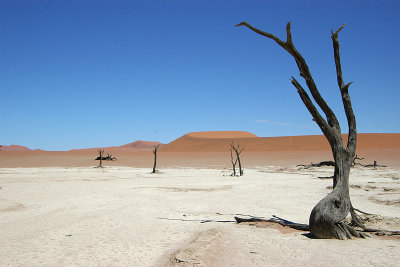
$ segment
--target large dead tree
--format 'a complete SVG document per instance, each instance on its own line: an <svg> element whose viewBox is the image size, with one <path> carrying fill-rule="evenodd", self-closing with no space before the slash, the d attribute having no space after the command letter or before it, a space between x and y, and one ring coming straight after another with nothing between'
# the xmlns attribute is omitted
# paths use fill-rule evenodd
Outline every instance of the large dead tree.
<svg viewBox="0 0 400 267"><path fill-rule="evenodd" d="M160 144L159 144L155 146L153 151L154 157L154 161L152 173L156 173L156 169L157 157L158 147L159 149Z"/></svg>
<svg viewBox="0 0 400 267"><path fill-rule="evenodd" d="M291 78L291 82L297 90L299 96L330 144L335 163L335 167L333 181L333 191L321 200L312 210L309 220L310 231L313 236L320 238L330 238L345 239L353 237L365 237L365 234L358 231L344 222L344 220L350 212L355 223L359 226L363 227L362 223L355 213L350 200L349 191L349 178L350 168L353 162L355 155L357 138L356 121L351 102L348 90L351 83L344 84L340 59L338 35L345 25L342 25L337 31L333 32L331 36L333 43L337 79L346 116L349 130L347 145L345 145L341 135L341 130L337 117L320 94L315 83L308 67L304 59L294 46L292 39L290 28L290 21L286 27L286 41L281 40L272 34L260 30L252 26L246 22L242 22L235 26L245 26L256 33L273 40L293 57L300 72L300 76L304 79L313 99L323 112L325 117L322 116L306 91L294 77Z"/></svg>
<svg viewBox="0 0 400 267"><path fill-rule="evenodd" d="M240 149L240 146L239 141L236 147L233 142L229 145L232 147L230 148L234 150L236 155L236 159L239 165L239 176L243 176L244 173L242 167L240 159L240 155L244 148ZM234 172L236 175L235 167L234 165ZM236 163L235 164L236 166Z"/></svg>

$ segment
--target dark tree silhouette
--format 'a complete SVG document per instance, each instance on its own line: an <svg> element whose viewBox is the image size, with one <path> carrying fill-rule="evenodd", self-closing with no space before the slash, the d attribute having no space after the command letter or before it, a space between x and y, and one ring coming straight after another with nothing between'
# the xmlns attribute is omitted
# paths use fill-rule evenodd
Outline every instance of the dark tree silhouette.
<svg viewBox="0 0 400 267"><path fill-rule="evenodd" d="M352 166L353 167L357 165L361 165L362 167L362 164L355 161L358 160L360 161L366 159L364 158L359 158L357 154L356 154L353 159Z"/></svg>
<svg viewBox="0 0 400 267"><path fill-rule="evenodd" d="M233 149L231 148L230 148L231 164L232 162L233 174L232 172L231 176L236 176L236 166L238 159L236 156L234 161L233 153Z"/></svg>
<svg viewBox="0 0 400 267"><path fill-rule="evenodd" d="M102 160L105 158L103 156L104 150L99 149L98 151L99 155L98 159L97 157L96 160L99 159L99 166L97 167L102 168L103 168L102 164Z"/></svg>
<svg viewBox="0 0 400 267"><path fill-rule="evenodd" d="M155 146L153 151L154 157L154 161L152 173L156 173L156 169L157 157L158 147L159 149L160 144L159 144Z"/></svg>
<svg viewBox="0 0 400 267"><path fill-rule="evenodd" d="M300 72L300 76L304 79L313 98L324 114L326 118L322 116L307 93L296 79L292 77L291 82L297 90L299 96L330 144L335 163L335 167L333 181L333 191L321 200L312 210L309 220L310 231L313 236L320 238L330 238L345 239L353 237L365 237L365 234L356 230L352 227L344 222L344 220L350 211L354 223L361 227L365 228L360 219L355 213L350 200L349 191L349 178L350 168L353 162L355 155L357 138L356 121L351 102L348 90L351 83L344 84L340 59L338 35L345 25L342 25L337 31L333 32L331 36L333 43L337 79L345 112L347 119L349 132L346 146L341 136L341 131L339 123L334 113L320 94L315 83L305 60L293 45L289 22L286 28L286 41L281 40L272 34L260 30L252 26L246 22L242 22L235 26L245 26L256 33L273 40L293 57Z"/></svg>
<svg viewBox="0 0 400 267"><path fill-rule="evenodd" d="M234 150L236 155L236 159L239 165L239 176L243 176L244 172L243 171L240 159L240 155L244 148L243 147L240 151L240 146L239 141L236 147L233 142L229 145L232 147L230 148ZM234 171L235 173L237 172L235 171ZM236 163L235 164L236 166Z"/></svg>
<svg viewBox="0 0 400 267"><path fill-rule="evenodd" d="M99 160L100 162L99 161L99 166L97 166L103 168L102 163L103 160L112 161L117 160L116 157L114 157L111 155L107 153L107 157L103 156L104 152L105 151L100 149L98 150L99 156L94 160Z"/></svg>

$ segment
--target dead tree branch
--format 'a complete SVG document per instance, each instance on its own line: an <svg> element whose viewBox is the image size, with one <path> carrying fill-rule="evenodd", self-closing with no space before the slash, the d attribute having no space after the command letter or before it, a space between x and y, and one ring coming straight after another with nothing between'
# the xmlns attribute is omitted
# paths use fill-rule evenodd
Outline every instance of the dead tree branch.
<svg viewBox="0 0 400 267"><path fill-rule="evenodd" d="M233 149L235 151L236 155L236 159L239 165L239 176L243 176L244 172L242 168L241 162L240 160L240 156L241 152L245 149L244 148L240 149L240 145L239 141L236 147L233 142L230 145L232 150Z"/></svg>
<svg viewBox="0 0 400 267"><path fill-rule="evenodd" d="M238 159L236 156L234 161L233 153L233 149L231 148L230 148L231 164L232 162L233 174L232 172L231 176L236 176L236 165L238 161Z"/></svg>

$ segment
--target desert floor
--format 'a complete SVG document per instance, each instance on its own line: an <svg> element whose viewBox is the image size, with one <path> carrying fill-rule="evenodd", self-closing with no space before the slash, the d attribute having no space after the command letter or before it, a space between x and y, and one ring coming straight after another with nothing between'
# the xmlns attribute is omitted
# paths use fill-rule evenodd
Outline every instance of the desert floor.
<svg viewBox="0 0 400 267"><path fill-rule="evenodd" d="M246 170L243 177L230 177L231 169L197 168L161 168L158 174L150 174L150 168L135 168L110 166L102 169L90 167L0 168L0 265L51 266L114 266L118 265L141 266L267 266L276 265L305 266L309 265L322 266L398 266L400 259L400 239L393 237L376 237L343 241L311 239L306 233L274 225L261 227L234 223L234 216L248 217L247 215L269 218L273 215L295 222L308 223L308 217L314 205L330 191L331 179L319 179L332 175L332 167L301 169L297 167L254 167ZM391 167L374 169L358 167L352 169L350 181L352 201L355 207L381 216L369 216L368 225L395 230L400 230L400 169Z"/></svg>

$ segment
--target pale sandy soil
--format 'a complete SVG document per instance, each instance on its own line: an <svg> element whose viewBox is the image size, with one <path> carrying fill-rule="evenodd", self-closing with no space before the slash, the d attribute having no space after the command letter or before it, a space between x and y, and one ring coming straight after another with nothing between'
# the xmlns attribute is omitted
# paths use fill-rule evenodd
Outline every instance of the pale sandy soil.
<svg viewBox="0 0 400 267"><path fill-rule="evenodd" d="M230 177L231 170L220 168L160 168L160 173L150 174L150 168L134 168L111 166L103 169L84 167L62 168L58 167L40 168L0 168L0 266L160 266L370 266L398 266L400 259L400 240L380 238L357 239L344 241L311 239L304 232L292 231L275 227L263 228L233 223L233 218L236 214L269 217L275 215L294 222L307 223L310 212L314 205L329 192L330 180L317 178L332 175L332 168L313 168L307 169L272 167L255 167L246 169L243 177ZM353 203L357 208L376 214L394 218L375 218L372 225L396 230L400 228L400 170L396 168L381 168L377 170L356 167L351 174L351 195Z"/></svg>

